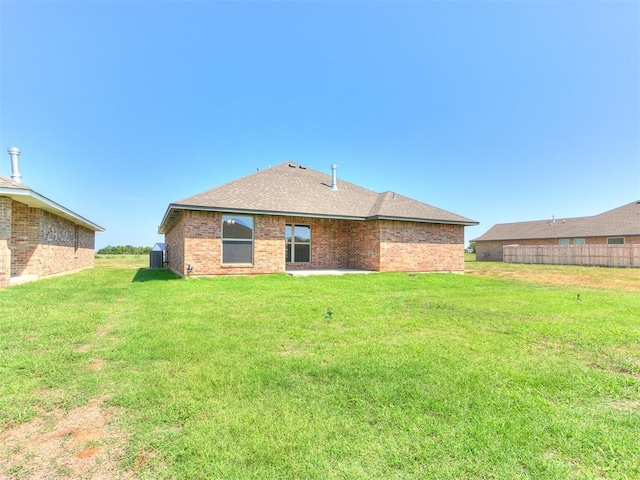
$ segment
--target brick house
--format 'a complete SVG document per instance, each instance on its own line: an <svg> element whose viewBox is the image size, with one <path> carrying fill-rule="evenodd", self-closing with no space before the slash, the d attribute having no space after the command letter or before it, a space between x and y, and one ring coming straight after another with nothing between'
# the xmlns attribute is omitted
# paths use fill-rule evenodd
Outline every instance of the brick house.
<svg viewBox="0 0 640 480"><path fill-rule="evenodd" d="M476 259L482 261L503 261L503 246L508 245L576 245L607 245L640 244L640 201L636 201L593 216L509 223L496 224L484 234L471 241L476 241Z"/></svg>
<svg viewBox="0 0 640 480"><path fill-rule="evenodd" d="M472 220L391 192L377 193L348 182L337 181L335 164L331 176L291 162L286 162L170 204L159 227L159 233L165 235L169 268L179 275L261 274L303 269L348 269L374 271L464 272L464 226L478 224Z"/></svg>
<svg viewBox="0 0 640 480"><path fill-rule="evenodd" d="M12 158L12 179L0 174L0 289L12 284L65 273L69 273L92 267L94 263L94 248L95 232L104 230L101 227L47 198L21 183L21 178L18 167L19 150L13 147L8 150Z"/></svg>

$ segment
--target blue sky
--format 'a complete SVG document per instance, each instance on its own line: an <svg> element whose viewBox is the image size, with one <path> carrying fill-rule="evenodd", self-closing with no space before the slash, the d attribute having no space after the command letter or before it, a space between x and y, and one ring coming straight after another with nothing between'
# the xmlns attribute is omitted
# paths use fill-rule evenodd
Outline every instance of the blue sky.
<svg viewBox="0 0 640 480"><path fill-rule="evenodd" d="M465 229L467 242L497 223L591 215L640 199L640 2L632 1L271 1L0 1L0 174L10 175L9 146L21 147L20 168L26 185L107 229L96 236L96 247L121 244L150 245L162 240L156 230L169 203L289 159L330 174L330 164L337 163L339 177L375 191L390 190L477 220L481 225Z"/></svg>

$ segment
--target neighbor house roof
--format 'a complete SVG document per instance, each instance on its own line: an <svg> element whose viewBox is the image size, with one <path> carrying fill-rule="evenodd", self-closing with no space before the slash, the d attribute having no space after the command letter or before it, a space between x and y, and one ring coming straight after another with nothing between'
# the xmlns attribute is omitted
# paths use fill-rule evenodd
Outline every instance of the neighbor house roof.
<svg viewBox="0 0 640 480"><path fill-rule="evenodd" d="M98 225L40 194L23 184L0 174L0 196L10 197L14 200L32 207L41 209L53 213L74 223L94 231L104 231L104 229Z"/></svg>
<svg viewBox="0 0 640 480"><path fill-rule="evenodd" d="M182 210L196 210L331 218L361 220L380 219L402 220L422 222L467 225L478 225L476 221L409 198L393 192L378 193L342 180L338 180L336 190L331 188L332 176L292 162L285 162L280 164L170 204L159 228L159 233L166 233Z"/></svg>
<svg viewBox="0 0 640 480"><path fill-rule="evenodd" d="M505 241L532 239L547 239L620 236L640 235L640 201L635 201L597 215L592 216L510 223L496 224L485 233L473 241L492 241L496 240Z"/></svg>

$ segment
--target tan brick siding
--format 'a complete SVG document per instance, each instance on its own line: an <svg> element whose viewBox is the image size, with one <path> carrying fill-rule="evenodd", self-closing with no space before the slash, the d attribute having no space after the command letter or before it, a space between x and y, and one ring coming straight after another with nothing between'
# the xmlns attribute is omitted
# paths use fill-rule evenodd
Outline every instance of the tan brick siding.
<svg viewBox="0 0 640 480"><path fill-rule="evenodd" d="M506 243L502 241L476 241L476 260L481 261L503 261L503 247Z"/></svg>
<svg viewBox="0 0 640 480"><path fill-rule="evenodd" d="M380 222L380 271L408 271L431 272L464 272L464 227L460 225L453 225L384 220Z"/></svg>
<svg viewBox="0 0 640 480"><path fill-rule="evenodd" d="M36 208L32 208L15 200L11 202L11 230L10 251L11 277L35 276L39 277L64 273L94 267L94 250L95 232L49 212Z"/></svg>
<svg viewBox="0 0 640 480"><path fill-rule="evenodd" d="M503 245L559 245L559 238L553 238L551 239L532 239L505 241L504 240L488 241L480 241L476 242L476 259L479 261L503 261ZM606 244L609 237L580 237L585 239L585 244L593 245L596 244ZM625 236L625 244L640 244L640 236ZM571 244L574 238L570 238Z"/></svg>
<svg viewBox="0 0 640 480"><path fill-rule="evenodd" d="M625 244L640 244L640 235L636 236L626 236L625 239ZM604 242L601 243L606 243L606 238Z"/></svg>
<svg viewBox="0 0 640 480"><path fill-rule="evenodd" d="M381 271L381 265L380 228L380 222L377 220L367 222L349 222L346 228L349 245L346 256L347 262L347 268L374 271Z"/></svg>
<svg viewBox="0 0 640 480"><path fill-rule="evenodd" d="M73 222L46 211L40 210L39 242L36 256L40 265L38 275L43 276L57 274L68 271L78 270L93 267L94 263L95 235L93 231L81 226L76 226Z"/></svg>
<svg viewBox="0 0 640 480"><path fill-rule="evenodd" d="M291 269L359 269L377 271L451 271L460 272L464 270L463 226L419 223L415 222L371 221L367 222L303 217L286 217L267 215L254 215L254 256L252 265L223 265L221 261L221 240L222 212L183 211L164 237L169 249L169 268L181 275L187 275L187 265L193 265L193 275L246 274L276 273ZM285 263L285 224L307 225L311 227L311 263Z"/></svg>
<svg viewBox="0 0 640 480"><path fill-rule="evenodd" d="M285 258L284 226L288 224L306 225L311 227L311 263L289 263L285 267L290 270L313 269L340 269L349 268L348 263L350 251L350 240L348 234L349 222L344 220L301 217L283 217L282 222L282 257Z"/></svg>
<svg viewBox="0 0 640 480"><path fill-rule="evenodd" d="M238 275L283 272L285 268L284 247L285 221L283 217L269 216L254 216L254 256L252 265L223 265L221 259L221 241L222 213L216 212L192 211L183 211L172 227L165 236L165 241L169 248L169 268L181 275L187 275L188 264L193 266L192 275L214 275L227 274Z"/></svg>
<svg viewBox="0 0 640 480"><path fill-rule="evenodd" d="M12 230L11 247L11 277L16 277L26 275L38 275L38 266L37 258L34 257L38 242L39 224L39 209L33 208L19 202L13 201L12 206Z"/></svg>
<svg viewBox="0 0 640 480"><path fill-rule="evenodd" d="M182 212L178 217L170 229L165 235L165 242L167 250L168 263L168 267L176 273L180 275L186 274L184 262L184 217L186 212Z"/></svg>

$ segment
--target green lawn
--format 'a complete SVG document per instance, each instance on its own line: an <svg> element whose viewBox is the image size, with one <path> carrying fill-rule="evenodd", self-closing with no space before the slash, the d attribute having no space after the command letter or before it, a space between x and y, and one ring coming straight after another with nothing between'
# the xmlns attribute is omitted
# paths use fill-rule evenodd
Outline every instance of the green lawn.
<svg viewBox="0 0 640 480"><path fill-rule="evenodd" d="M0 427L8 429L54 409L71 409L103 395L118 414L116 421L124 433L119 472L133 472L137 478L451 478L623 479L640 477L640 294L623 289L565 286L485 275L382 274L323 277L270 276L175 279L169 272L140 269L149 260L144 256L131 262L99 260L95 269L68 276L7 288L0 296Z"/></svg>

